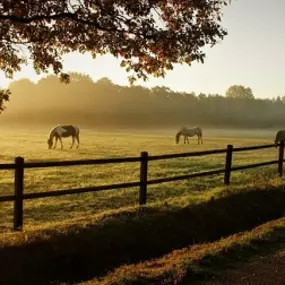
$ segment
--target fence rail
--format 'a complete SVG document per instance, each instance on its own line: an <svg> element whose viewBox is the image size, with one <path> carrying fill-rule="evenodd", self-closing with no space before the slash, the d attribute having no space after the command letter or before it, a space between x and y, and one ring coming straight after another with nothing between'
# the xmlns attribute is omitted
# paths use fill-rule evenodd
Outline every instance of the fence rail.
<svg viewBox="0 0 285 285"><path fill-rule="evenodd" d="M22 230L23 226L23 215L24 211L23 200L52 197L75 194L119 189L135 187L139 187L139 205L145 205L147 202L147 186L157 184L183 180L197 177L201 177L213 175L224 174L224 185L230 185L231 172L253 168L278 164L278 176L282 176L283 172L284 150L284 141L277 145L279 148L279 155L278 160L269 161L233 167L232 162L233 153L238 152L254 150L258 150L276 147L274 144L234 148L233 145L229 145L224 149L219 149L203 151L149 156L147 152L142 152L140 157L111 158L103 159L82 160L64 161L38 162L25 162L23 157L15 157L15 163L0 164L0 170L14 170L15 175L14 182L14 195L4 196L0 196L0 202L14 202L14 230ZM47 191L36 193L24 193L24 169L35 168L58 167L67 166L90 165L96 165L120 163L133 163L140 162L140 181L96 186L92 187L62 190ZM177 158L205 156L225 153L225 167L221 169L188 174L149 180L148 177L148 162L153 161Z"/></svg>

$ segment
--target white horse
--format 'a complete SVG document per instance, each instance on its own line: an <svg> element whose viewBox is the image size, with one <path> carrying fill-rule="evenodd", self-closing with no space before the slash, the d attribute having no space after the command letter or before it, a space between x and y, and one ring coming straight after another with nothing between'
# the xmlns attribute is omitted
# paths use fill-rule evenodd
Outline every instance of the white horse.
<svg viewBox="0 0 285 285"><path fill-rule="evenodd" d="M58 140L60 141L61 145L61 149L63 149L62 138L69 137L71 136L72 138L72 143L70 147L70 150L73 146L76 138L77 142L77 149L79 146L79 128L71 125L56 125L50 132L49 137L47 141L48 145L48 148L51 149L53 145L54 137L55 139L55 143L53 148L56 148Z"/></svg>
<svg viewBox="0 0 285 285"><path fill-rule="evenodd" d="M192 128L182 127L178 132L176 135L176 142L178 145L180 138L181 135L184 136L184 145L186 142L187 141L189 145L189 137L193 137L193 136L197 135L198 139L198 144L203 144L202 131L203 130L199 127L196 127Z"/></svg>
<svg viewBox="0 0 285 285"><path fill-rule="evenodd" d="M278 144L280 141L285 141L285 130L279 130L276 134L275 141L274 141L275 143L276 148Z"/></svg>

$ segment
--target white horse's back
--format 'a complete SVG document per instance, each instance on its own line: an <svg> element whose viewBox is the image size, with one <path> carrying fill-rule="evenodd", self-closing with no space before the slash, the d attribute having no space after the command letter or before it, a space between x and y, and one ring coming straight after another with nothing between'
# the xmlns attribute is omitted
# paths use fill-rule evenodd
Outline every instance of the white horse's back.
<svg viewBox="0 0 285 285"><path fill-rule="evenodd" d="M176 143L179 143L179 140L181 135L184 136L184 144L187 141L189 144L189 140L188 137L192 137L196 135L197 135L198 139L198 144L203 143L203 139L202 138L203 134L202 133L202 129L199 127L195 127L189 128L185 126L184 125L176 135Z"/></svg>

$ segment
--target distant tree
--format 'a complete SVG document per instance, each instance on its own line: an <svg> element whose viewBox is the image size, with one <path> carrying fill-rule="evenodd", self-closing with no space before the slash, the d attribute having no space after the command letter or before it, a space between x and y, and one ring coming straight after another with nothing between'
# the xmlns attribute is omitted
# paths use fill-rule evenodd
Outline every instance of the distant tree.
<svg viewBox="0 0 285 285"><path fill-rule="evenodd" d="M114 85L112 81L107 77L104 77L100 79L96 82L96 85L102 85L106 86L111 85L109 86Z"/></svg>
<svg viewBox="0 0 285 285"><path fill-rule="evenodd" d="M278 104L282 103L282 100L280 96L278 95L277 97L273 99L274 102Z"/></svg>
<svg viewBox="0 0 285 285"><path fill-rule="evenodd" d="M48 92L48 87L52 88L54 89L59 87L60 83L58 80L58 78L54 75L49 75L45 77L44 77L39 80L37 85L42 87L45 88L46 88L46 92Z"/></svg>
<svg viewBox="0 0 285 285"><path fill-rule="evenodd" d="M169 87L161 86L156 86L152 88L151 89L151 96L154 98L158 98L156 99L163 100L169 98L170 98L171 94L171 91Z"/></svg>
<svg viewBox="0 0 285 285"><path fill-rule="evenodd" d="M87 82L91 83L93 82L92 78L88 75L80 73L75 72L71 72L67 74L69 75L69 76L73 82Z"/></svg>
<svg viewBox="0 0 285 285"><path fill-rule="evenodd" d="M187 99L191 99L189 100L193 99L196 100L197 98L195 92L189 92L191 93L183 92L178 92L177 94L182 98Z"/></svg>
<svg viewBox="0 0 285 285"><path fill-rule="evenodd" d="M246 99L254 99L254 96L252 91L251 88L247 87L247 88L241 85L234 85L230 87L229 87L227 91L226 92L226 97L229 98Z"/></svg>
<svg viewBox="0 0 285 285"><path fill-rule="evenodd" d="M200 99L198 100L203 100L207 99L207 95L203 93L199 93L198 98Z"/></svg>
<svg viewBox="0 0 285 285"><path fill-rule="evenodd" d="M16 80L10 83L9 85L9 89L11 89L18 88L24 90L22 89L26 90L24 91L29 90L29 88L32 88L35 84L30 80L26 78L24 78L22 79Z"/></svg>

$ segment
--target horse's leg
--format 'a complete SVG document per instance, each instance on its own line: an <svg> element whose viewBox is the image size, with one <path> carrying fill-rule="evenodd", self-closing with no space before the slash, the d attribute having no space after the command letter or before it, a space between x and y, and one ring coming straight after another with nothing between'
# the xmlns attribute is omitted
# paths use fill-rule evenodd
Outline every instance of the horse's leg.
<svg viewBox="0 0 285 285"><path fill-rule="evenodd" d="M200 133L198 136L197 134L198 138L198 144L202 144L202 137Z"/></svg>
<svg viewBox="0 0 285 285"><path fill-rule="evenodd" d="M76 135L77 145L77 150L79 147L80 142L79 139L79 134Z"/></svg>
<svg viewBox="0 0 285 285"><path fill-rule="evenodd" d="M63 149L63 143L61 137L59 137L59 138L61 145L61 149Z"/></svg>
<svg viewBox="0 0 285 285"><path fill-rule="evenodd" d="M70 147L71 150L73 146L75 141L74 136L72 136L72 143Z"/></svg>
<svg viewBox="0 0 285 285"><path fill-rule="evenodd" d="M56 136L55 143L55 144L53 148L55 149L57 145L58 139Z"/></svg>
<svg viewBox="0 0 285 285"><path fill-rule="evenodd" d="M187 142L189 145L189 137L187 137Z"/></svg>

